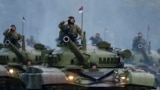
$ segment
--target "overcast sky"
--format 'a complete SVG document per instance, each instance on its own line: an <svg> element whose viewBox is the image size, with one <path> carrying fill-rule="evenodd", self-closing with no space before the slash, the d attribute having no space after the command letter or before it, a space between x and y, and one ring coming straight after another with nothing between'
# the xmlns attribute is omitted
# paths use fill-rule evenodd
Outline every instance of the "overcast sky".
<svg viewBox="0 0 160 90"><path fill-rule="evenodd" d="M90 43L89 38L96 33L100 33L103 40L106 40L111 43L113 47L124 48L131 49L132 41L133 37L137 35L138 32L142 32L145 39L147 39L148 24L149 26L148 41L151 41L151 49L157 50L160 46L160 0L0 0L0 12L1 10L0 17L0 41L3 42L3 37L2 32L12 24L16 24L18 33L22 33L22 17L24 16L26 20L24 24L24 35L28 38L32 34L37 41L49 46L53 48L57 46L55 40L58 36L59 29L58 26L59 22L65 19L69 16L74 16L78 25L81 26L81 14L78 13L78 9L83 5L84 9L83 18L83 30L86 31L87 38L87 42Z"/></svg>

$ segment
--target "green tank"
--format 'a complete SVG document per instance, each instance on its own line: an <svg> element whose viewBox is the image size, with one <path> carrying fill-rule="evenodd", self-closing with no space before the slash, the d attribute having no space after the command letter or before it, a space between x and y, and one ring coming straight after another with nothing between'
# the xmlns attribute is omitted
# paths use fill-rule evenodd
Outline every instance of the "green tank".
<svg viewBox="0 0 160 90"><path fill-rule="evenodd" d="M140 68L144 70L153 74L154 74L155 78L156 77L157 84L160 88L160 57L159 48L157 51L151 50L150 49L150 48L147 48L140 44L139 45L137 50L131 50L132 54L132 56L126 60L126 64L127 63L131 64L136 65L137 68ZM150 47L150 43L149 46Z"/></svg>
<svg viewBox="0 0 160 90"><path fill-rule="evenodd" d="M52 52L52 50L48 50L44 47L45 46L39 43L36 44L33 49L29 49L25 48L25 44L24 39L22 43L22 48L19 49L13 44L8 40L6 40L4 44L0 44L0 65L1 65L6 68L7 71L6 72L12 75L14 81L14 78L21 80L21 77L23 73L27 72L27 68L30 61L32 65L42 65L44 62L44 60L47 60L50 52ZM23 83L26 87L26 85L23 80ZM14 89L13 90L17 90L18 89ZM5 90L5 89L3 89L1 90ZM8 90L12 90L12 89L10 89ZM9 89L6 89L7 90Z"/></svg>
<svg viewBox="0 0 160 90"><path fill-rule="evenodd" d="M23 81L22 83L22 80L13 76L12 73L13 75L13 71L11 70L8 72L7 68L5 66L1 65L0 66L0 89L3 90L25 90L25 85Z"/></svg>
<svg viewBox="0 0 160 90"><path fill-rule="evenodd" d="M24 45L23 44L22 42L22 48L19 49L12 44L9 40L6 40L4 44L5 45L1 44L0 49L1 47L0 52L0 64L7 65L5 64L12 63L17 63L25 65L28 62L26 61L30 61L33 62L31 63L35 65L37 64L39 65L43 63L46 57L46 55L50 55L48 54L53 50L47 50L44 45L43 45L39 43L35 44L34 48L30 49L26 49Z"/></svg>
<svg viewBox="0 0 160 90"><path fill-rule="evenodd" d="M85 34L84 32L84 37L82 41L82 45L78 45L71 41L69 37L70 36L64 36L63 41L64 43L57 45L57 46L49 57L49 59L45 61L45 65L48 65L46 66L29 66L27 70L27 73L23 73L21 78L26 84L27 89L54 90L148 90L155 89L156 87L156 83L154 75L143 70L128 66L126 66L125 67L123 59L128 58L131 56L131 52L128 50L113 49L109 43L103 41L103 42L98 43L96 47L92 47L86 46L86 43ZM26 79L27 76L27 81Z"/></svg>

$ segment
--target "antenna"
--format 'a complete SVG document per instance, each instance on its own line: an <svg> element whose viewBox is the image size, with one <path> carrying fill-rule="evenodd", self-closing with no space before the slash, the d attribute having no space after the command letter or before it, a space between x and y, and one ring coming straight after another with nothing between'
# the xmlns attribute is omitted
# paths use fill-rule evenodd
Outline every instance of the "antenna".
<svg viewBox="0 0 160 90"><path fill-rule="evenodd" d="M22 21L22 38L23 36L22 43L22 50L26 51L25 50L25 39L24 32L24 28L25 18L23 16Z"/></svg>

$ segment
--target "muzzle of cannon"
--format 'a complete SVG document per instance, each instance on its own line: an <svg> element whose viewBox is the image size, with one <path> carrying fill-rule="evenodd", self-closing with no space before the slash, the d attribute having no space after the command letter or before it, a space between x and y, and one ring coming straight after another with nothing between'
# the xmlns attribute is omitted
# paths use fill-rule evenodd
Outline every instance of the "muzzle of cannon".
<svg viewBox="0 0 160 90"><path fill-rule="evenodd" d="M126 50L119 51L118 54L119 54L123 57L125 58L129 58L132 54L130 50L126 49Z"/></svg>

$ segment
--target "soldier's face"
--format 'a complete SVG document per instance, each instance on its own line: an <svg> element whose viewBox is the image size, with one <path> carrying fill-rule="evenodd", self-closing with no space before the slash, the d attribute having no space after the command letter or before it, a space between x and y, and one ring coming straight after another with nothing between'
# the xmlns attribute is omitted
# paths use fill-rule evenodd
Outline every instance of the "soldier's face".
<svg viewBox="0 0 160 90"><path fill-rule="evenodd" d="M142 36L142 34L138 34L138 37L141 38Z"/></svg>
<svg viewBox="0 0 160 90"><path fill-rule="evenodd" d="M15 27L11 27L11 30L14 31L17 29Z"/></svg>
<svg viewBox="0 0 160 90"><path fill-rule="evenodd" d="M99 38L101 36L98 34L96 34L96 37Z"/></svg>
<svg viewBox="0 0 160 90"><path fill-rule="evenodd" d="M31 65L32 64L30 60L29 62L28 60L27 65Z"/></svg>
<svg viewBox="0 0 160 90"><path fill-rule="evenodd" d="M72 18L71 20L70 18L70 22L73 23L76 21Z"/></svg>

